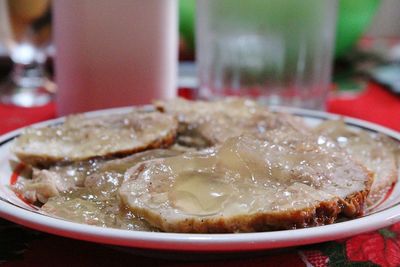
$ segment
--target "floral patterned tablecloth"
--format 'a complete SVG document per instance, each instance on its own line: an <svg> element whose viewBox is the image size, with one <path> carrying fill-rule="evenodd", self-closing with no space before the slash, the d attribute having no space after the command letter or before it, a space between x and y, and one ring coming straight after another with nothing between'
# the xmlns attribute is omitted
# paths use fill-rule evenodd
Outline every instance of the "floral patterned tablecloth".
<svg viewBox="0 0 400 267"><path fill-rule="evenodd" d="M351 237L347 239L281 250L270 250L254 253L225 255L224 257L212 257L199 255L175 256L148 250L119 249L114 247L60 237L31 230L7 221L0 219L0 266L112 266L239 266L251 267L256 266L400 266L400 222L389 227ZM358 95L350 98L337 96L330 99L328 103L328 111L340 114L352 116L378 123L396 130L400 132L400 98L387 92L379 85L369 83L366 89ZM55 117L55 105L51 103L43 107L30 109L0 106L0 134L35 122ZM190 96L191 91L181 90L181 95Z"/></svg>

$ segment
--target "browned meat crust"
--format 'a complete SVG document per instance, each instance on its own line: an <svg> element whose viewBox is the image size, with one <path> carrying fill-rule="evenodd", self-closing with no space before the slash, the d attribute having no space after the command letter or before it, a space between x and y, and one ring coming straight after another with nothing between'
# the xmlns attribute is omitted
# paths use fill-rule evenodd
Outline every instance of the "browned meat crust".
<svg viewBox="0 0 400 267"><path fill-rule="evenodd" d="M35 138L35 131L39 131L51 128L51 126L38 129L31 129L34 133L22 134L22 136L17 139L14 148L14 152L21 161L27 164L42 168L50 166L56 163L82 161L97 158L104 158L123 157L135 153L151 149L168 147L174 143L177 132L178 125L176 120L170 116L156 112L158 114L153 117L161 116L160 120L165 120L163 126L152 131L153 137L143 141L137 140L141 137L136 137L133 129L131 141L129 139L123 140L127 143L116 151L113 146L107 151L95 152L89 154L75 155L71 156L67 154L59 153L46 152L46 142L38 141L39 142L43 142L43 147L40 151L38 150L33 151L25 148L30 146L30 142L36 142ZM58 140L62 146L62 143L56 135L55 138ZM108 138L115 138L111 134ZM26 140L19 141L24 138ZM145 125L144 127L149 127Z"/></svg>
<svg viewBox="0 0 400 267"><path fill-rule="evenodd" d="M183 221L178 221L171 223L145 209L137 210L137 212L152 224L166 232L197 233L220 233L243 232L256 232L278 230L287 230L326 225L334 223L338 217L342 214L350 218L354 218L362 215L364 205L369 189L367 189L356 193L348 197L344 200L337 198L327 201L321 202L317 205L313 207L305 209L282 212L261 213L249 214L226 218L222 217L216 218L203 218L199 217L195 218L189 218Z"/></svg>
<svg viewBox="0 0 400 267"><path fill-rule="evenodd" d="M133 154L139 152L151 149L160 148L165 148L171 146L174 142L176 135L176 130L171 130L167 135L151 143L141 146L135 147L131 149L123 150L114 153L110 153L100 156L94 156L89 158L79 159L79 161L93 159L99 157L107 159L108 158L121 157ZM47 167L51 165L65 161L65 158L60 157L42 156L38 157L37 155L31 154L18 154L18 158L23 162L30 165L35 166L42 168ZM78 161L76 160L70 160L73 161Z"/></svg>
<svg viewBox="0 0 400 267"><path fill-rule="evenodd" d="M374 179L367 202L368 205L373 205L387 193L397 179L399 166L398 159L399 143L384 135L371 133L364 131L357 131L347 127L343 120L329 120L322 123L313 130L319 134L327 135L338 143L339 147L340 146L357 161L365 166L374 173Z"/></svg>
<svg viewBox="0 0 400 267"><path fill-rule="evenodd" d="M255 232L262 231L293 229L324 225L333 223L341 216L349 218L354 218L362 215L364 210L366 199L370 190L373 179L373 173L360 164L353 162L358 169L361 176L353 178L356 179L363 178L359 188L346 194L326 192L331 193L330 197L313 203L311 198L306 207L291 207L284 210L266 210L249 213L244 212L228 215L222 213L210 215L193 215L190 213L180 213L179 208L173 212L174 206L170 209L167 206L168 212L164 212L163 204L160 204L160 209L155 209L153 205L159 205L152 203L153 196L147 200L151 203L140 204L134 199L140 199L140 193L129 191L129 187L124 187L120 193L121 199L136 215L144 218L152 225L166 232L199 233ZM147 164L142 164L128 171L132 180L141 179L140 173L146 173L146 180L144 184L140 184L142 180L134 184L141 192L145 191L151 195L153 191L164 192L158 189L165 184L161 180L161 184L155 184L156 180L148 182L150 172L145 172ZM155 172L158 179L162 179L159 173ZM154 196L154 200L159 201L158 196ZM183 214L180 216L175 217L175 214ZM163 199L163 193L160 193L161 199ZM352 176L347 178L352 181ZM153 163L148 162L149 166Z"/></svg>

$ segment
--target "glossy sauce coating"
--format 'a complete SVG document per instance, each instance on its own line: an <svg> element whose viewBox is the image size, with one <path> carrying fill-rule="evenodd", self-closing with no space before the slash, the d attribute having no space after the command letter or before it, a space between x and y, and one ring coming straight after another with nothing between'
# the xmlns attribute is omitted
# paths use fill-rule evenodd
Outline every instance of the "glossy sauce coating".
<svg viewBox="0 0 400 267"><path fill-rule="evenodd" d="M200 152L190 153L164 159L158 159L140 164L126 172L127 179L120 188L120 197L132 210L157 226L159 221L167 221L172 224L177 221L193 218L226 217L246 214L284 212L309 208L323 201L343 198L363 190L369 183L369 173L360 165L352 161L345 153L326 137L315 135L304 135L297 133L277 130L267 132L264 140L256 139L252 136L242 136L229 139L220 146Z"/></svg>

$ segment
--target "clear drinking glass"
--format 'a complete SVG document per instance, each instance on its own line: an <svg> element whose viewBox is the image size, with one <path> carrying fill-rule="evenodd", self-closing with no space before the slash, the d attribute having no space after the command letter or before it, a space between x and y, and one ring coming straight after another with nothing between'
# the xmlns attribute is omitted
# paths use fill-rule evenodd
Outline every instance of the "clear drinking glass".
<svg viewBox="0 0 400 267"><path fill-rule="evenodd" d="M197 24L196 28L198 74L199 80L199 94L201 98L210 99L233 95L251 97L256 99L265 104L293 106L316 109L323 109L329 88L330 82L337 4L335 0L229 0L202 0L197 2Z"/></svg>
<svg viewBox="0 0 400 267"><path fill-rule="evenodd" d="M46 73L44 65L47 57L47 49L49 45L51 36L51 4L50 0L0 0L0 42L5 46L8 51L13 64L13 68L11 73L7 80L0 83L0 102L3 103L27 107L43 105L50 101L55 88L54 83L50 81Z"/></svg>

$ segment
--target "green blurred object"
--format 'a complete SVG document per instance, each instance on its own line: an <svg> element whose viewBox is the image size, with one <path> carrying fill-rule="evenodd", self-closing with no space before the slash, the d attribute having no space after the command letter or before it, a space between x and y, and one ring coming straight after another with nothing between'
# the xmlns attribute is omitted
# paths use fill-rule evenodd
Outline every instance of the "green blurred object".
<svg viewBox="0 0 400 267"><path fill-rule="evenodd" d="M339 0L338 3L339 4L337 25L336 33L335 56L338 57L342 56L354 46L370 24L380 2L380 0ZM194 24L196 0L179 0L179 29L181 37L185 40L190 49L194 49Z"/></svg>
<svg viewBox="0 0 400 267"><path fill-rule="evenodd" d="M179 0L179 29L180 37L184 39L184 40L188 46L189 49L194 49L194 30L195 10L196 0Z"/></svg>
<svg viewBox="0 0 400 267"><path fill-rule="evenodd" d="M354 46L370 24L380 2L379 0L339 0L338 18L337 23L335 52L335 56L338 57L342 56Z"/></svg>

